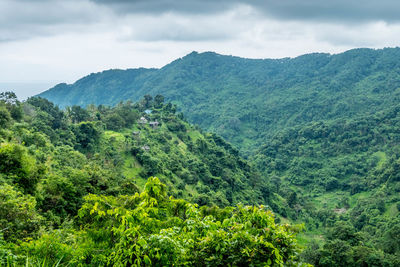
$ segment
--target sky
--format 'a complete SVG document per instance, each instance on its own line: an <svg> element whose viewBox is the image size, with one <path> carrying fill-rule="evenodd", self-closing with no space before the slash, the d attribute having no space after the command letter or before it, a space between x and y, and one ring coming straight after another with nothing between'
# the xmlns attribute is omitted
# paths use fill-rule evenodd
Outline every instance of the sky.
<svg viewBox="0 0 400 267"><path fill-rule="evenodd" d="M222 54L251 58L273 58L292 57L313 52L339 53L354 48L362 47L377 48L400 46L400 1L396 0L205 0L6 0L0 0L0 91L13 90L23 99L47 89L60 82L72 83L78 79L91 73L114 68L161 67L193 51L212 51Z"/></svg>

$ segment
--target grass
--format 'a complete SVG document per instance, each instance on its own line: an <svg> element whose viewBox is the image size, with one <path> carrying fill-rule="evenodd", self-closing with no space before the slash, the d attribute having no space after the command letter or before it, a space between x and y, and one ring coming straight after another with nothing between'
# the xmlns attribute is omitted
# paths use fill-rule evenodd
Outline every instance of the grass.
<svg viewBox="0 0 400 267"><path fill-rule="evenodd" d="M351 207L355 206L358 200L361 199L370 198L372 193L373 192L369 192L365 191L366 192L362 192L352 195L351 197L350 195L349 203Z"/></svg>
<svg viewBox="0 0 400 267"><path fill-rule="evenodd" d="M195 141L196 143L197 139L198 139L202 136L201 135L197 130L190 130L189 132L188 130L188 134L194 143Z"/></svg>
<svg viewBox="0 0 400 267"><path fill-rule="evenodd" d="M142 169L142 167L135 157L132 156L125 152L124 156L124 160L123 173L125 177L134 178L134 180L137 186L142 190L144 189L144 186L146 182L146 179L140 178L139 174Z"/></svg>
<svg viewBox="0 0 400 267"><path fill-rule="evenodd" d="M121 133L116 132L108 130L104 132L105 138L108 140L112 138L115 138L115 142L116 141L119 143L123 142L125 139L124 135Z"/></svg>
<svg viewBox="0 0 400 267"><path fill-rule="evenodd" d="M315 242L321 246L322 245L325 243L324 233L321 231L313 230L315 231L309 231L303 232L298 234L297 237L298 244L299 244L304 247L308 244L312 242Z"/></svg>
<svg viewBox="0 0 400 267"><path fill-rule="evenodd" d="M398 209L397 208L397 203L392 203L394 204L389 205L386 210L384 214L385 216L392 217L396 217L399 213Z"/></svg>
<svg viewBox="0 0 400 267"><path fill-rule="evenodd" d="M189 192L192 196L194 196L198 194L194 187L194 185L185 184L185 187L184 194L186 194L186 196L189 196Z"/></svg>
<svg viewBox="0 0 400 267"><path fill-rule="evenodd" d="M378 151L380 152L375 152L372 156L376 157L378 160L378 162L376 166L377 169L382 169L383 165L385 164L387 160L387 156L385 152Z"/></svg>
<svg viewBox="0 0 400 267"><path fill-rule="evenodd" d="M341 191L335 191L333 192L327 192L320 196L314 198L313 200L313 204L318 208L327 208L331 210L337 208L338 204L344 197L348 197L348 193Z"/></svg>

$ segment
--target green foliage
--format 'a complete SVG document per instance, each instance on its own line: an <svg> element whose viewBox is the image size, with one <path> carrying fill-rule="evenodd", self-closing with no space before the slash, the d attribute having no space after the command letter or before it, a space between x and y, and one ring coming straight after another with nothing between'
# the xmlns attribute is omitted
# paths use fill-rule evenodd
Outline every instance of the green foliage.
<svg viewBox="0 0 400 267"><path fill-rule="evenodd" d="M30 193L34 192L36 184L38 181L43 170L42 166L36 164L35 158L29 155L26 148L20 145L11 143L0 143L0 173L2 173L7 181L18 186L23 189L26 193Z"/></svg>
<svg viewBox="0 0 400 267"><path fill-rule="evenodd" d="M76 130L77 125L70 115L58 121L49 104L38 100L36 112L30 115L35 129L48 136L53 144L71 146L86 154L88 162L95 161L97 165L105 164L107 171L114 170L114 179L100 179L98 173L92 181L87 174L66 169L68 173L79 173L71 176L58 170L51 176L76 181L74 177L81 176L83 183L73 183L65 188L84 187L82 196L75 190L68 190L74 209L81 204L78 200L88 192L108 193L115 196L123 187L121 181L136 188L144 188L144 179L150 175L157 175L167 186L167 190L175 197L181 197L201 205L235 205L240 202L248 204L265 203L285 219L304 221L309 231L306 238L317 240L313 250L308 249L303 255L308 261L318 266L397 266L399 257L398 244L391 236L397 237L396 223L399 215L400 170L399 123L398 119L400 48L379 50L355 49L338 55L312 54L290 59L266 60L253 60L222 56L212 53L193 53L160 69L112 70L88 76L71 85L61 84L41 95L61 105L86 105L90 103L116 105L115 108L90 106L85 121L98 122L107 129L88 150L81 147L82 140ZM219 137L199 132L176 113L177 107L184 111L189 121L198 123L201 127L219 134L240 148L240 152L256 164L257 170L238 156L239 151ZM3 133L3 141L10 137L10 127L16 119L5 116L8 128ZM150 121L160 123L157 127L136 123L141 116ZM138 104L118 103L124 99L138 100L145 96ZM180 255L180 250L163 260L171 262ZM164 243L166 247L179 245L173 241ZM175 104L165 103L160 93ZM229 238L221 234L220 238Z"/></svg>
<svg viewBox="0 0 400 267"><path fill-rule="evenodd" d="M44 112L42 116L45 116L46 120L46 121L43 122L46 123L53 129L57 129L63 126L63 121L64 115L62 111L56 106L51 102L46 99L38 97L32 97L27 100L27 104L31 105L37 108L38 111L40 111Z"/></svg>
<svg viewBox="0 0 400 267"><path fill-rule="evenodd" d="M376 176L385 169L382 165L386 163L388 157L395 156L398 150L397 143L400 138L397 130L400 126L398 117L399 107L395 107L370 116L363 116L352 119L331 121L322 121L287 129L276 134L269 141L259 152L255 157L259 168L267 173L287 177L291 183L301 186L320 186L329 191L339 189L350 190L352 194L358 193L376 186L374 183L383 181L370 178ZM393 177L392 181L398 179Z"/></svg>
<svg viewBox="0 0 400 267"><path fill-rule="evenodd" d="M25 259L25 264L30 262L32 266L55 266L71 264L77 264L73 260L75 256L82 252L77 245L76 240L77 237L70 231L63 229L42 234L39 239L23 242L20 246L16 248L16 252L27 256Z"/></svg>
<svg viewBox="0 0 400 267"><path fill-rule="evenodd" d="M73 123L77 123L89 120L90 116L88 111L85 109L79 106L73 105L75 106L69 107L67 108L66 113L67 111L67 116L71 119Z"/></svg>
<svg viewBox="0 0 400 267"><path fill-rule="evenodd" d="M11 120L12 120L11 115L7 108L4 106L0 105L0 126L1 128L5 128L10 124Z"/></svg>
<svg viewBox="0 0 400 267"><path fill-rule="evenodd" d="M297 255L299 247L296 243L296 235L302 227L276 224L272 212L261 206L243 206L220 208L199 207L184 200L167 196L167 187L156 178L150 177L147 182L142 193L121 196L87 195L74 223L65 222L60 229L43 232L39 238L22 242L11 247L0 238L0 255L6 255L8 264L55 266L61 265L90 266L108 265L117 266L147 266L151 265L162 266L170 265L179 266L241 266L245 265L256 266L309 266L299 262Z"/></svg>
<svg viewBox="0 0 400 267"><path fill-rule="evenodd" d="M239 154L237 150L215 134L204 134L184 120L181 114L175 115L176 107L170 104L164 104L162 95L154 98L148 96L138 104L120 103L115 108L89 106L86 110L75 106L65 112L43 98L30 98L26 103L18 103L25 114L19 119L7 116L7 125L0 133L0 248L1 264L35 266L81 265L85 266L134 263L138 265L163 264L190 265L214 265L222 258L221 264L272 263L295 264L298 248L295 242L296 227L276 225L270 212L265 207L254 208L240 205L236 208L222 208L241 203L250 204L265 204L269 202L268 188L263 179ZM108 123L114 113L122 119L117 128ZM178 196L210 207L197 208L197 205L167 195ZM156 178L152 178L145 184L147 175L159 175L165 185ZM148 123L139 123L138 119L144 115ZM256 220L266 223L256 226ZM3 104L5 114L10 111ZM200 252L195 247L202 247Z"/></svg>
<svg viewBox="0 0 400 267"><path fill-rule="evenodd" d="M76 148L81 151L93 151L98 145L101 134L101 129L99 125L93 122L80 122L77 126L76 124L74 131L77 143L77 144Z"/></svg>
<svg viewBox="0 0 400 267"><path fill-rule="evenodd" d="M21 103L18 101L17 97L14 92L3 92L1 93L0 94L0 106L5 106L9 112L13 120L19 121L21 120L23 115Z"/></svg>
<svg viewBox="0 0 400 267"><path fill-rule="evenodd" d="M38 230L43 220L36 210L36 202L35 198L29 195L25 195L18 191L12 186L7 184L0 185L0 233L2 238L6 241L16 241L25 238L34 236Z"/></svg>
<svg viewBox="0 0 400 267"><path fill-rule="evenodd" d="M300 228L275 224L272 213L263 207L239 206L237 208L213 209L213 214L224 214L223 216L203 215L198 207L185 201L167 197L165 185L161 184L159 179L150 177L143 192L132 196L111 197L90 195L85 198L85 202L79 213L80 223L85 226L86 238L87 242L96 241L100 238L110 247L105 251L110 251L106 258L108 264L119 266L133 265L192 265L199 266L256 265L296 265L295 253L298 249L295 242L295 235ZM84 261L98 261L104 255L92 255Z"/></svg>
<svg viewBox="0 0 400 267"><path fill-rule="evenodd" d="M305 252L304 257L311 263L317 266L357 266L362 265L397 266L398 250L396 244L389 241L388 234L391 222L397 219L399 213L395 210L388 214L388 207L395 207L398 182L398 161L400 156L398 142L400 138L398 130L400 126L398 119L399 108L396 106L375 114L331 121L321 121L298 126L277 132L259 152L254 158L257 166L265 175L281 177L281 186L274 191L285 198L291 210L287 213L291 218L308 222L307 226L316 234L323 234L327 240L320 248ZM389 244L392 249L384 248L383 244ZM374 255L369 258L368 253Z"/></svg>

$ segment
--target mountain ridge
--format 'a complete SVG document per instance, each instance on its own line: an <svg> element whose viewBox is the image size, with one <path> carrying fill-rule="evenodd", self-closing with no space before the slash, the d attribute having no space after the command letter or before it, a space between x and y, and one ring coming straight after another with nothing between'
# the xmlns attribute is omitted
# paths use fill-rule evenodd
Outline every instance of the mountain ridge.
<svg viewBox="0 0 400 267"><path fill-rule="evenodd" d="M137 101L146 94L154 95L161 94L168 100L176 104L180 110L184 112L189 121L220 135L248 154L260 145L277 130L281 128L309 122L316 119L333 119L380 110L383 106L394 105L399 99L400 77L400 48L373 49L361 48L347 51L339 54L313 53L293 58L273 59L250 59L220 55L213 52L198 53L194 52L176 60L159 69L143 69L111 70L89 75L71 85L59 85L39 95L62 107L77 105L85 106L92 103L96 104L115 105L121 101L128 100Z"/></svg>

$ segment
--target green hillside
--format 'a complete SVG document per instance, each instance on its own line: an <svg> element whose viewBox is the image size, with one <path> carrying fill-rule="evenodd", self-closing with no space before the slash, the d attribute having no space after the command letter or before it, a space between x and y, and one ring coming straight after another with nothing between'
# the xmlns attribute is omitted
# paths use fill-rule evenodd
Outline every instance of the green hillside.
<svg viewBox="0 0 400 267"><path fill-rule="evenodd" d="M121 158L122 168L117 168L125 178L136 177L132 184L143 189L147 176L156 175L168 186L172 195L201 204L234 205L240 202L252 204L266 203L277 215L280 222L305 223L306 231L299 236L299 242L307 248L301 253L301 259L316 266L400 266L399 226L400 222L400 164L400 48L388 48L379 50L357 49L336 55L322 54L310 54L291 59L261 60L246 59L209 53L192 53L160 69L112 70L90 75L71 85L62 84L41 94L62 107L77 105L87 106L91 123L103 123L106 130L100 134ZM95 107L89 103L114 105L118 111L128 104L119 104L120 100L132 99L137 100L146 97L138 104L135 122L150 105L153 113L147 115L149 120L161 122L157 129L136 123L124 125L131 116L121 110L118 114L103 106ZM191 126L175 113L176 108L183 111L189 122L196 122L200 128ZM175 105L159 105L162 96L152 98L147 94L161 94ZM79 113L82 109L76 106L65 110L74 124L81 122L73 119L74 109ZM204 129L220 135L230 142L232 146L214 134L204 134L200 129ZM80 134L70 141L75 150L87 149L74 144ZM40 129L53 139L52 134L45 127ZM239 153L245 155L251 164L240 158ZM63 139L70 138L64 134Z"/></svg>
<svg viewBox="0 0 400 267"><path fill-rule="evenodd" d="M263 144L270 135L283 128L317 120L343 118L370 113L395 105L399 102L400 74L400 48L388 48L383 50L357 49L336 55L324 54L308 54L296 58L274 59L248 59L219 55L211 52L199 53L194 52L159 69L110 70L90 75L81 79L72 85L61 84L39 95L62 107L74 105L103 104L114 105L123 100L131 99L135 101L147 94L153 95L161 94L174 103L182 110L189 121L218 134L249 154L258 146Z"/></svg>
<svg viewBox="0 0 400 267"><path fill-rule="evenodd" d="M289 216L294 220L306 223L308 230L304 237L310 246L304 254L308 261L318 266L381 266L399 264L400 254L400 245L398 237L400 221L400 164L400 107L397 106L372 115L356 116L351 119L339 119L331 121L318 121L277 132L256 154L254 161L261 172L275 182L276 192L287 198L288 204L291 208Z"/></svg>
<svg viewBox="0 0 400 267"><path fill-rule="evenodd" d="M40 98L31 98L22 103L17 100L15 94L9 92L0 94L0 266L98 266L111 265L124 266L133 264L138 266L159 265L182 265L210 266L242 265L251 262L257 264L298 265L300 248L294 239L302 227L275 223L274 214L265 206L273 199L267 183L232 146L214 134L205 133L185 121L182 114L176 114L176 107L157 95L154 99L148 95L138 103L126 102L113 107L91 105L84 109L78 106L72 106L63 111L47 100Z"/></svg>

